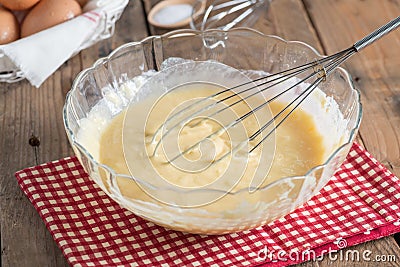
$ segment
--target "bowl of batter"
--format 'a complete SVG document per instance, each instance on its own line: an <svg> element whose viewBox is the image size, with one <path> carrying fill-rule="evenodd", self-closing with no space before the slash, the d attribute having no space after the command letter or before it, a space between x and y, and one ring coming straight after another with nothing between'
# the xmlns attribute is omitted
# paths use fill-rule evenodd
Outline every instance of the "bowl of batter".
<svg viewBox="0 0 400 267"><path fill-rule="evenodd" d="M174 31L161 36L151 36L142 41L125 44L78 75L67 97L63 113L66 132L76 155L90 177L101 189L122 206L143 218L168 228L180 231L203 234L223 234L255 228L285 215L311 198L326 184L344 160L352 144L360 124L362 110L358 91L354 87L350 76L344 69L338 68L277 128L260 132L287 104L307 88L308 83L300 84L278 100L265 104L270 95L285 89L302 77L296 77L282 84L273 92L260 90L260 84L253 82L257 78L321 58L315 49L304 43L287 41L275 36L268 36L250 29L241 28L227 31L213 30L202 32L187 30ZM253 97L236 90L234 86L244 83L252 84L259 92Z"/></svg>

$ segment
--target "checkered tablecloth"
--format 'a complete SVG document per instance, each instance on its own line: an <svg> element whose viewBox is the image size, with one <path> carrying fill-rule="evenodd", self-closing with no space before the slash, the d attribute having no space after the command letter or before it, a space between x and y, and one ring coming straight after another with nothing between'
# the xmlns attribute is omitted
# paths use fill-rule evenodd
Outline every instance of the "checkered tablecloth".
<svg viewBox="0 0 400 267"><path fill-rule="evenodd" d="M89 178L76 158L68 158L19 171L16 175L19 185L37 210L57 243L72 266L242 266L283 266L314 258L325 253L392 234L400 231L400 181L358 145L354 144L345 162L328 184L311 200L288 215L270 224L248 231L219 236L195 235L169 230L142 219L122 208L98 188Z"/></svg>

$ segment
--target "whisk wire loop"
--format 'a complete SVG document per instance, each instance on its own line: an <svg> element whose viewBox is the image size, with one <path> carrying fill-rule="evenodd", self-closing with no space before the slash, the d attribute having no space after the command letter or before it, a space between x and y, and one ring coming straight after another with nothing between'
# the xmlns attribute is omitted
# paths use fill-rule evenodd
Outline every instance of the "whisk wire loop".
<svg viewBox="0 0 400 267"><path fill-rule="evenodd" d="M235 13L238 14L232 21L220 28L223 30L227 30L232 28L242 21L247 17L252 14L257 6L261 4L256 0L232 0L230 1L224 2L216 4L214 3L211 4L204 13L204 15L200 25L200 30L204 31L207 28L212 28L219 22L228 16ZM210 15L214 12L218 13L214 15ZM224 9L229 8L228 11Z"/></svg>

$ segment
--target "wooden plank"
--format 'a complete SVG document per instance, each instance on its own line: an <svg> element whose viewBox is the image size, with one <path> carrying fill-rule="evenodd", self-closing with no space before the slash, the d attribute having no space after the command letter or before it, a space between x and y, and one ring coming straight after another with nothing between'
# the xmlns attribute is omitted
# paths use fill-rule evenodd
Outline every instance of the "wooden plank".
<svg viewBox="0 0 400 267"><path fill-rule="evenodd" d="M345 68L352 74L356 85L361 91L364 114L362 123L357 141L363 143L366 149L370 151L376 158L397 175L400 176L400 113L398 107L400 90L398 86L399 80L400 54L397 49L392 48L397 47L400 41L400 31L391 34L372 46L364 50L345 64ZM304 1L313 23L315 26L325 51L330 54L349 46L362 37L400 14L400 1L315 1L307 0ZM400 249L393 236L378 240L373 241L350 248L359 251L371 250L373 255L395 255L397 262L385 262L385 266L397 266L400 256ZM324 262L303 266L376 266L376 262L372 261L346 262L332 262L325 258Z"/></svg>
<svg viewBox="0 0 400 267"><path fill-rule="evenodd" d="M399 108L400 98L399 78L400 60L400 54L397 48L400 43L400 32L398 29L371 46L366 48L347 62L345 66L353 76L357 87L361 90L364 113L360 131L360 135L366 147L379 161L383 163L398 176L400 175L400 112ZM400 1L385 0L381 1L368 0L364 1L313 1L307 0L306 3L313 22L316 27L324 47L329 54L349 46L362 37L400 14Z"/></svg>
<svg viewBox="0 0 400 267"><path fill-rule="evenodd" d="M64 101L64 96L61 89L62 69L54 75L39 89L33 88L25 81L15 84L1 86L2 96L0 100L4 109L4 115L1 121L0 142L0 170L0 178L1 236L2 266L9 266L67 266L66 262L37 213L18 187L14 174L19 169L36 164L34 149L27 143L32 133L41 139L41 144L38 150L38 162L46 161L68 155L69 149L62 126L62 118L60 110Z"/></svg>
<svg viewBox="0 0 400 267"><path fill-rule="evenodd" d="M295 40L304 42L312 46L321 53L324 53L317 35L309 18L306 10L302 2L297 0L283 0L279 1L272 1L269 8L263 17L262 15L252 28L260 31L266 34L270 34L279 36L287 40L293 41Z"/></svg>
<svg viewBox="0 0 400 267"><path fill-rule="evenodd" d="M114 37L85 50L67 62L38 89L31 87L27 81L11 84L0 83L0 216L1 266L68 266L67 262L37 213L18 187L14 174L18 170L36 164L35 152L28 142L29 138L33 134L40 138L41 143L37 153L37 162L41 163L62 158L73 154L66 137L62 119L62 110L67 92L70 88L73 80L80 70L93 64L98 58L106 55L117 46L129 41L138 41L148 35L143 16L143 9L140 1L130 1L129 5L121 18L117 23Z"/></svg>

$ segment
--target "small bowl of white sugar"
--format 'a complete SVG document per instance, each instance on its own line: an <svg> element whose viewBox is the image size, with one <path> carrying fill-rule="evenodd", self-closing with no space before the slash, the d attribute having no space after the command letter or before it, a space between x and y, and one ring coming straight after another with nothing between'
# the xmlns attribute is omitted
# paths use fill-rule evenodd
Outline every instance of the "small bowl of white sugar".
<svg viewBox="0 0 400 267"><path fill-rule="evenodd" d="M189 25L192 16L197 16L204 12L206 4L206 0L166 0L160 2L152 8L148 15L148 21L154 26L161 28L172 29L184 27Z"/></svg>

